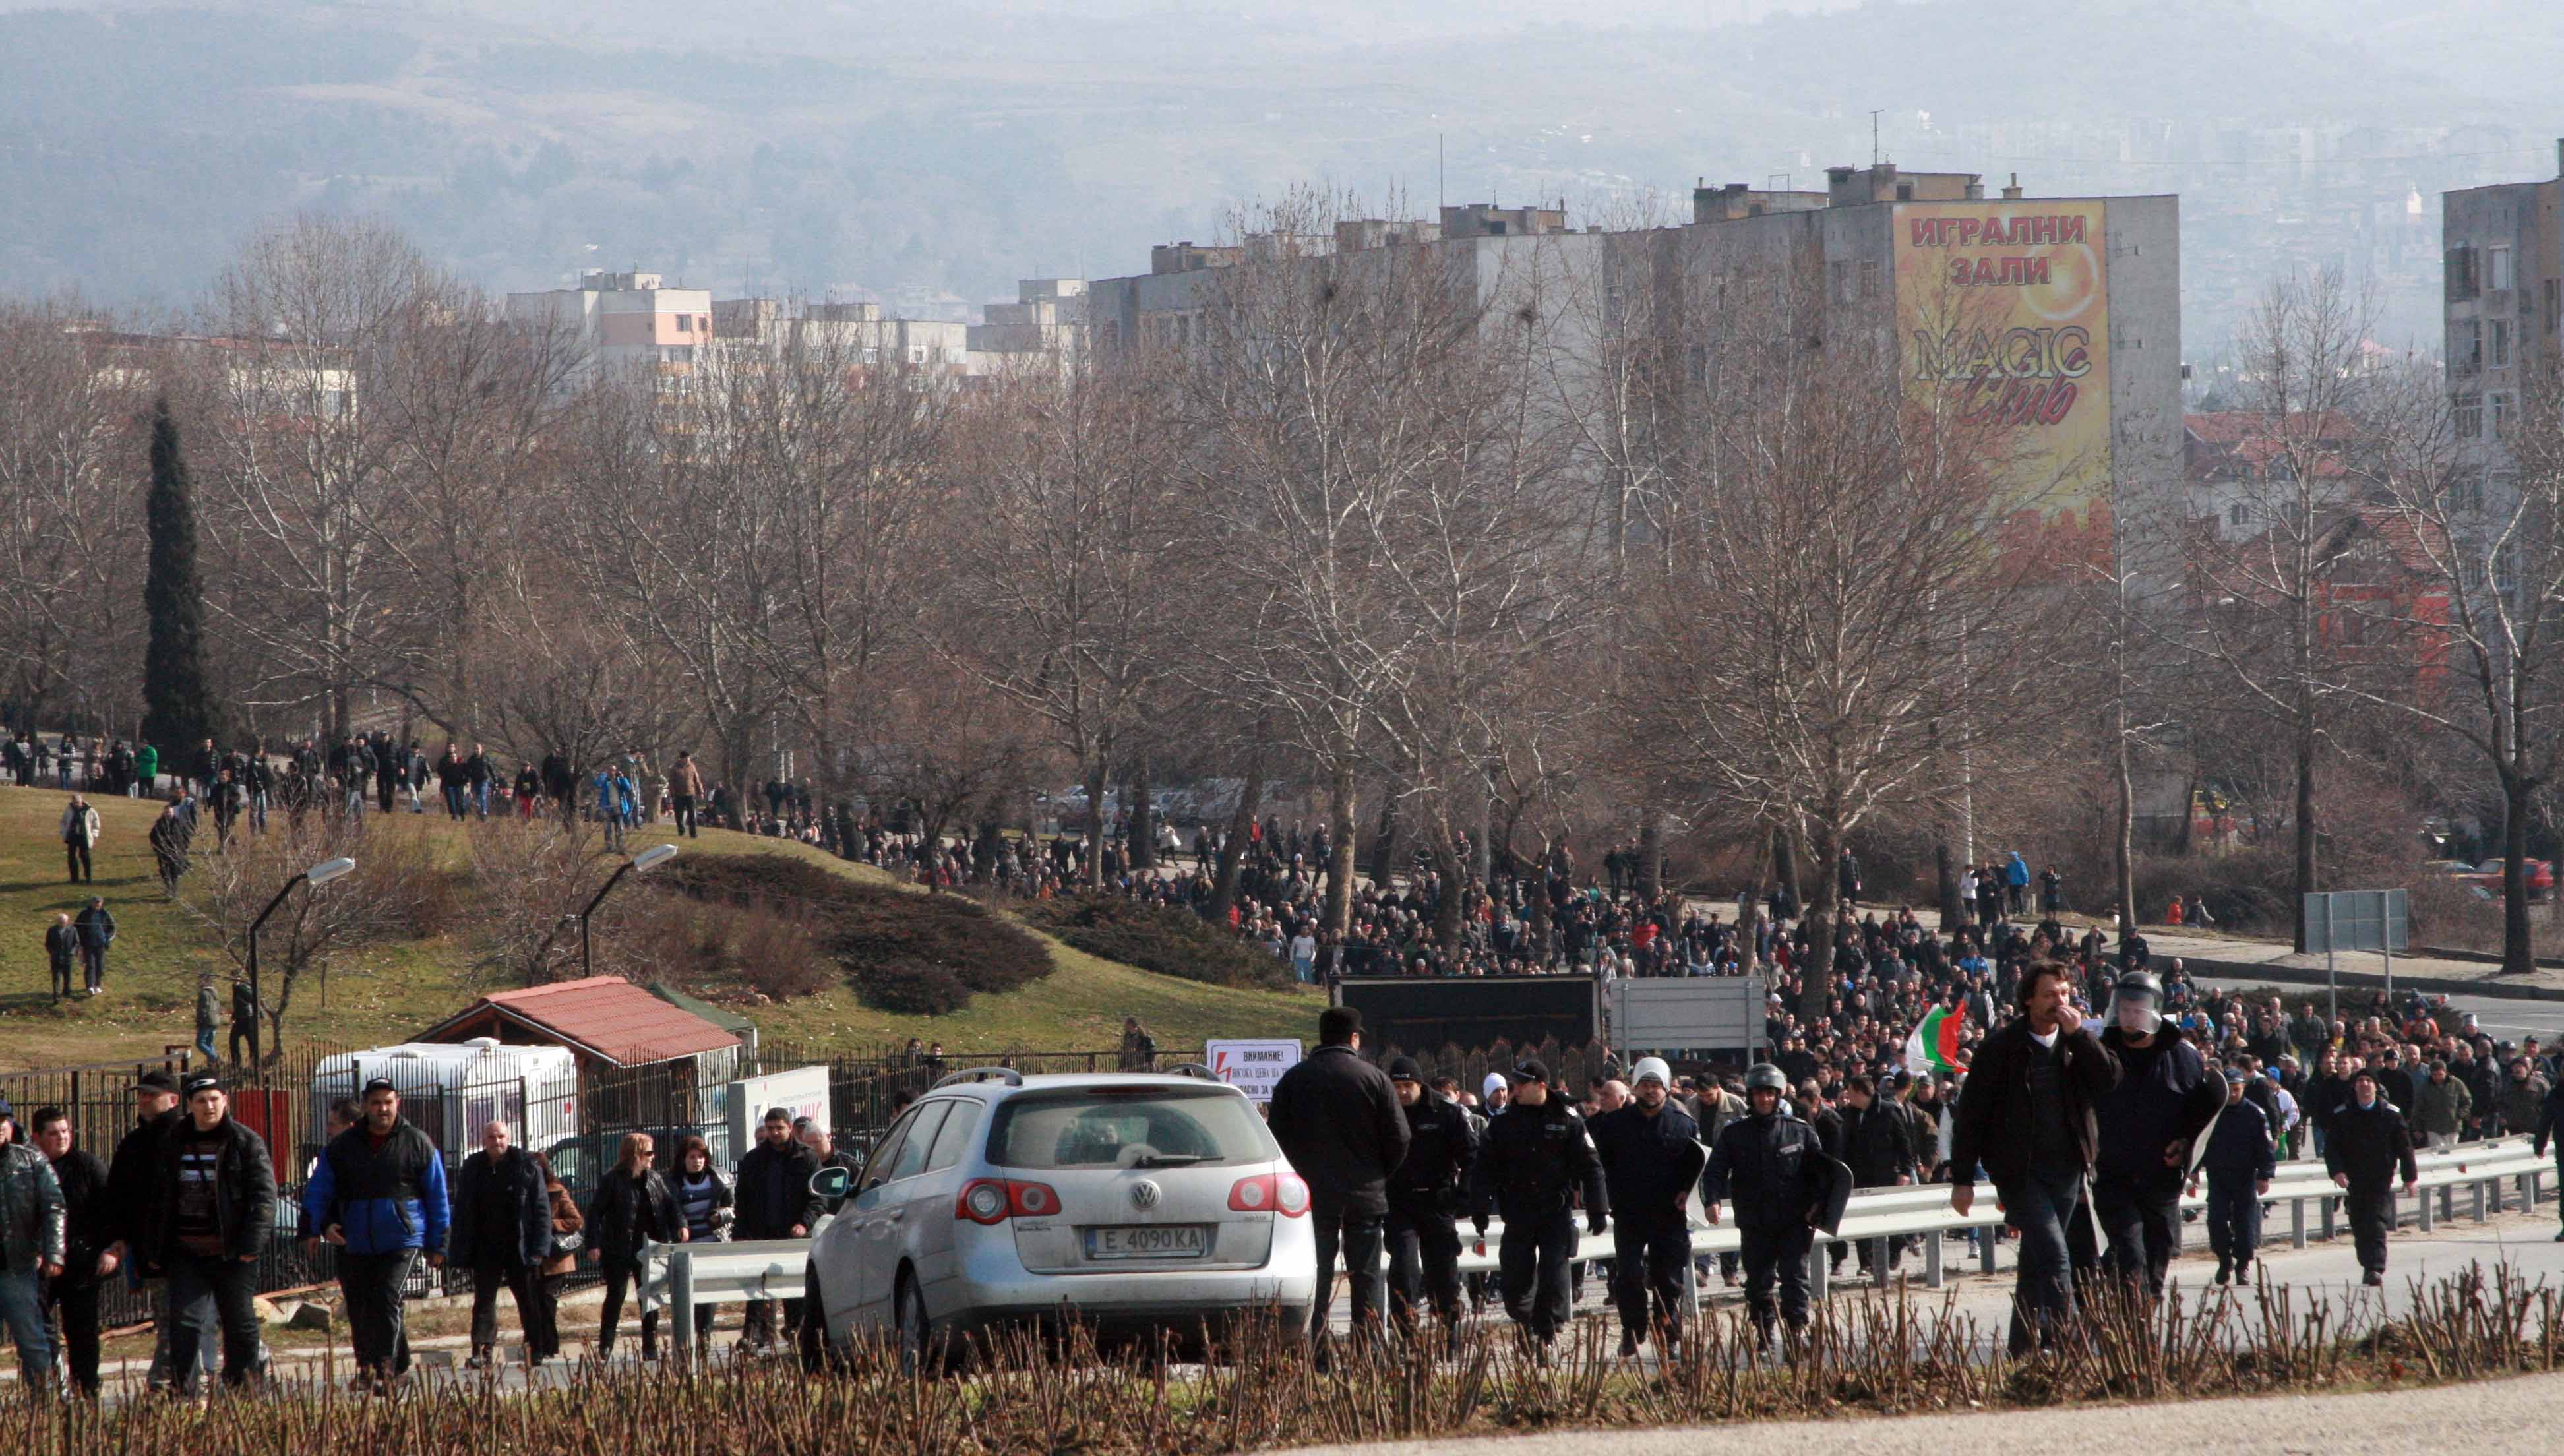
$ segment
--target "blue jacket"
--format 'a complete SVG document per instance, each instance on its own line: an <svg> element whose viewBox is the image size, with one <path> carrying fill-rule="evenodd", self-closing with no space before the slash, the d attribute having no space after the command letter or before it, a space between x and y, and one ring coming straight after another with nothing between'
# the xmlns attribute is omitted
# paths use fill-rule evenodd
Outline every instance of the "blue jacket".
<svg viewBox="0 0 2564 1456"><path fill-rule="evenodd" d="M2018 888L2026 888L2030 882L2030 873L2026 863L2016 851L2009 856L2004 872L2007 885Z"/></svg>
<svg viewBox="0 0 2564 1456"><path fill-rule="evenodd" d="M303 1193L307 1233L319 1234L334 1223L340 1227L347 1251L362 1255L392 1253L405 1248L440 1254L446 1249L449 1220L448 1188L443 1159L421 1130L401 1122L379 1150L375 1149L362 1123L327 1144Z"/></svg>
<svg viewBox="0 0 2564 1456"><path fill-rule="evenodd" d="M2220 1113L2210 1133L2200 1166L2216 1180L2231 1178L2266 1179L2275 1175L2275 1162L2267 1119L2258 1106L2247 1099L2228 1104Z"/></svg>

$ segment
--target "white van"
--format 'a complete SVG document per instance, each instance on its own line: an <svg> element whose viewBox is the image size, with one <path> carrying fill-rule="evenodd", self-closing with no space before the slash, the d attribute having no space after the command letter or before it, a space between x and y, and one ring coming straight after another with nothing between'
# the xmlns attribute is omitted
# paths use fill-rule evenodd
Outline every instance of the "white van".
<svg viewBox="0 0 2564 1456"><path fill-rule="evenodd" d="M562 1047L506 1045L486 1036L458 1044L407 1043L333 1055L320 1062L314 1080L312 1128L325 1128L328 1108L340 1100L355 1098L366 1081L386 1077L401 1092L403 1117L419 1126L452 1163L479 1147L479 1130L493 1119L509 1123L518 1145L543 1150L577 1137L579 1078L573 1054Z"/></svg>

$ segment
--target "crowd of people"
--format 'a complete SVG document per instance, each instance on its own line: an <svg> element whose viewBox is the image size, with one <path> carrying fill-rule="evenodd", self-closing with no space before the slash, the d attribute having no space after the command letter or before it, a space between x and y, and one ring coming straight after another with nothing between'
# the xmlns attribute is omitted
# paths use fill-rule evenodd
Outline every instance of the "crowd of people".
<svg viewBox="0 0 2564 1456"><path fill-rule="evenodd" d="M1800 1017L1788 986L1771 1006L1773 1058L1740 1070L1680 1077L1658 1056L1604 1069L1579 1090L1528 1059L1468 1090L1400 1055L1378 1067L1362 1058L1359 1012L1333 1007L1320 1018L1319 1050L1274 1089L1272 1133L1311 1186L1321 1265L1319 1329L1343 1258L1358 1339L1415 1330L1428 1309L1450 1328L1461 1319L1456 1220L1503 1218L1499 1281L1505 1313L1543 1350L1566 1327L1578 1268L1577 1222L1612 1235L1611 1286L1627 1354L1679 1328L1691 1255L1689 1199L1714 1223L1733 1216L1742 1246L1719 1262L1765 1337L1808 1322L1814 1231L1851 1189L1940 1181L1963 1216L1985 1182L2001 1197L2002 1227L1970 1228L1963 1237L2018 1240L2013 1352L2052 1345L2093 1295L2158 1300L2184 1237L2183 1195L2206 1188L2205 1229L2219 1285L2247 1283L2259 1252L2262 1202L2283 1159L2318 1158L2342 1194L2364 1283L2383 1283L2397 1189L2415 1191L2418 1147L2493 1133L2523 1134L2564 1167L2564 1082L2555 1053L2532 1040L2507 1048L2424 997L2337 1020L2201 991L2174 967L2158 975L2134 936L2114 949L2035 933L2000 940L1990 960L1962 928L1926 977L1928 936L1904 916L1850 929L1825 972L1844 981L1821 1017ZM1921 1067L1901 1030L1931 998L1968 1019L1962 1066ZM1863 1271L1902 1252L1889 1238L1859 1246Z"/></svg>

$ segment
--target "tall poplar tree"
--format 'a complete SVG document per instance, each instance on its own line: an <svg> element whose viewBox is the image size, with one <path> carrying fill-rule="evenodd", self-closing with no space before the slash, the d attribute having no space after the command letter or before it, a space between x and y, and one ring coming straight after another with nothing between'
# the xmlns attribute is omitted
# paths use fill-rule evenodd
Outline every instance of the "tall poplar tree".
<svg viewBox="0 0 2564 1456"><path fill-rule="evenodd" d="M155 401L149 452L150 478L147 501L149 559L143 598L149 631L142 679L145 710L140 731L142 741L159 746L167 763L216 732L223 715L208 682L204 664L202 590L196 563L196 523L189 476L166 398Z"/></svg>

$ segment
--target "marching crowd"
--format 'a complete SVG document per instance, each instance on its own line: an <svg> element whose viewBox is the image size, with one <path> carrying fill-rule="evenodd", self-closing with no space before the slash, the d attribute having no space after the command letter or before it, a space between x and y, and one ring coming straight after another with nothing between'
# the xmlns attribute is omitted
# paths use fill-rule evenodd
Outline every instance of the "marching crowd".
<svg viewBox="0 0 2564 1456"><path fill-rule="evenodd" d="M2184 1236L2183 1194L2207 1188L2206 1230L2219 1284L2247 1282L2260 1247L2261 1202L2283 1157L2317 1156L2342 1194L2364 1283L2382 1284L2396 1191L2415 1191L2417 1145L2489 1130L2528 1134L2541 1157L2552 1141L2564 1179L2564 1097L2553 1054L2525 1043L2482 1115L2450 1060L2502 1054L2466 1022L2426 1005L2340 1022L2202 995L2143 966L2141 944L2123 946L2115 965L2056 958L2044 936L2030 936L2029 956L1942 986L1944 994L2003 998L1971 1018L1965 1064L1938 1075L1893 1067L1897 1008L1862 1008L1857 936L1836 961L1851 982L1833 1013L1812 1025L1774 1005L1775 1058L1730 1076L1680 1077L1653 1055L1575 1090L1529 1059L1471 1091L1398 1055L1379 1067L1362 1058L1359 1012L1339 1006L1321 1016L1319 1050L1274 1088L1269 1125L1311 1187L1321 1263L1319 1331L1342 1257L1358 1340L1389 1327L1410 1335L1428 1308L1449 1328L1461 1319L1457 1220L1503 1219L1498 1278L1504 1311L1544 1351L1570 1318L1580 1215L1588 1234L1612 1236L1611 1287L1626 1355L1680 1328L1692 1263L1690 1200L1712 1224L1733 1218L1741 1247L1722 1263L1765 1339L1809 1320L1812 1246L1853 1188L1940 1181L1963 1217L1985 1183L2000 1197L2004 1224L1967 1233L2019 1241L2011 1348L2019 1354L2056 1341L2096 1289L2158 1299ZM1906 971L1880 973L1891 996ZM1897 1241L1875 1241L1893 1268Z"/></svg>

